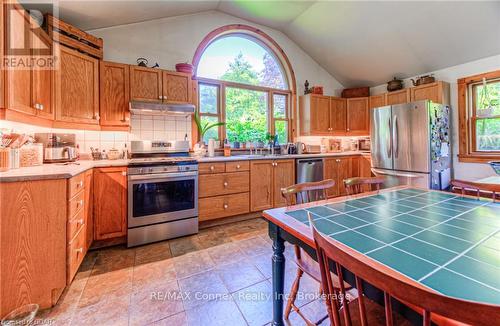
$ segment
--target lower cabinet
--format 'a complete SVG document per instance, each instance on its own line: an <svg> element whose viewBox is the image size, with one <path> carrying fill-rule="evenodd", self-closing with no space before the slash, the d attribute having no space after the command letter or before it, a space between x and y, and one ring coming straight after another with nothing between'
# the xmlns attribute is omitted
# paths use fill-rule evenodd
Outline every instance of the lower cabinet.
<svg viewBox="0 0 500 326"><path fill-rule="evenodd" d="M199 200L199 220L203 221L232 216L249 213L249 192L244 193L240 193L213 197L201 198Z"/></svg>
<svg viewBox="0 0 500 326"><path fill-rule="evenodd" d="M258 160L250 162L250 210L254 212L272 208L275 207L285 206L285 202L281 194L281 188L283 188L295 184L295 160L292 159L288 160Z"/></svg>
<svg viewBox="0 0 500 326"><path fill-rule="evenodd" d="M94 201L93 213L94 221L94 240L102 240L126 236L127 232L127 167L110 167L108 168L98 168L94 169L93 195Z"/></svg>
<svg viewBox="0 0 500 326"><path fill-rule="evenodd" d="M324 179L333 179L335 182L335 186L326 191L329 198L333 197L346 195L346 190L342 180L359 175L358 170L359 163L358 162L358 157L329 157L324 159Z"/></svg>
<svg viewBox="0 0 500 326"><path fill-rule="evenodd" d="M65 179L51 180L27 181L1 183L0 192L0 217L0 319L11 311L23 305L36 302L44 309L55 305L66 285L66 225L67 183Z"/></svg>

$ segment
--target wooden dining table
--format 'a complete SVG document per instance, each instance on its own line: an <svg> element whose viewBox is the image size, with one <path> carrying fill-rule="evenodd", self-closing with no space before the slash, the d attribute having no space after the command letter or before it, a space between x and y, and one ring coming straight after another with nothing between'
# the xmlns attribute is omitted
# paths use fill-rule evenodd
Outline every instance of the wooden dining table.
<svg viewBox="0 0 500 326"><path fill-rule="evenodd" d="M263 211L263 217L269 221L269 235L273 242L272 270L273 296L273 325L284 325L283 318L285 263L284 248L285 241L300 247L316 259L315 247L307 217L309 211L319 231L364 257L371 265L395 274L402 280L430 289L444 295L466 300L498 305L500 310L500 203L494 203L489 199L479 199L443 192L413 188L404 186L353 196ZM368 287L364 294L383 304L383 295Z"/></svg>

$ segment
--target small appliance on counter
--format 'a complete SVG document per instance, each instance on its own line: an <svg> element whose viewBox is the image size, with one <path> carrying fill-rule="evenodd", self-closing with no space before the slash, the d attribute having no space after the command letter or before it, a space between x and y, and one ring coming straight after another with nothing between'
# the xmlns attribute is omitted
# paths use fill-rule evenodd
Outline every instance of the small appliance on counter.
<svg viewBox="0 0 500 326"><path fill-rule="evenodd" d="M368 152L370 151L371 147L370 138L359 138L358 141L358 147L359 151Z"/></svg>
<svg viewBox="0 0 500 326"><path fill-rule="evenodd" d="M75 161L77 157L76 153L76 149L75 134L53 133L35 133L35 142L43 144L43 163L59 163L70 162Z"/></svg>

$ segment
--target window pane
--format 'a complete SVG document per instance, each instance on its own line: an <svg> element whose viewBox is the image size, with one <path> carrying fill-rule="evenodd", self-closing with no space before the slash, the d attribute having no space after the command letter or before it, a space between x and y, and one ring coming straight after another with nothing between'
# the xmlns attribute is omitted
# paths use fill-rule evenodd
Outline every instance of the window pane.
<svg viewBox="0 0 500 326"><path fill-rule="evenodd" d="M278 136L278 141L280 144L284 144L288 142L288 122L283 120L276 120L275 123L275 132Z"/></svg>
<svg viewBox="0 0 500 326"><path fill-rule="evenodd" d="M215 127L211 128L204 134L203 139L203 140L206 144L210 138L216 139L217 141L219 133L218 135L218 133L219 127ZM201 118L200 116L202 125L209 124L217 123L218 122L218 118L217 117L209 116L203 116L202 114Z"/></svg>
<svg viewBox="0 0 500 326"><path fill-rule="evenodd" d="M487 116L500 115L500 81L496 82L488 83L486 85L486 92L484 87L482 84L475 86L476 112L477 116Z"/></svg>
<svg viewBox="0 0 500 326"><path fill-rule="evenodd" d="M279 60L275 58L274 53L259 41L249 36L231 35L214 40L206 49L200 59L197 69L197 75L203 77L214 79L236 82L244 84L257 85L280 89L288 89L287 81Z"/></svg>
<svg viewBox="0 0 500 326"><path fill-rule="evenodd" d="M226 87L226 127L228 140L232 142L237 141L243 142L250 141L264 141L268 130L267 125L267 114L268 110L267 105L267 93L263 92L244 89L231 87Z"/></svg>
<svg viewBox="0 0 500 326"><path fill-rule="evenodd" d="M287 97L286 95L278 94L274 94L273 97L273 105L274 117L277 118L286 118L286 101Z"/></svg>
<svg viewBox="0 0 500 326"><path fill-rule="evenodd" d="M200 103L199 105L200 109L200 113L206 113L217 114L218 110L217 106L218 102L218 87L213 85L199 84L199 93Z"/></svg>
<svg viewBox="0 0 500 326"><path fill-rule="evenodd" d="M476 120L476 145L478 151L500 151L500 118L492 118L490 119L480 119Z"/></svg>

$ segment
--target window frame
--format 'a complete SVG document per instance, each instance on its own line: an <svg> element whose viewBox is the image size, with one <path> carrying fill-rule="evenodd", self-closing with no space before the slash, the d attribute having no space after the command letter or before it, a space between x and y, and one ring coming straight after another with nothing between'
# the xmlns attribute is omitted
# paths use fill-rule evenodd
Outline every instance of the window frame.
<svg viewBox="0 0 500 326"><path fill-rule="evenodd" d="M285 141L289 142L291 138L292 129L290 121L291 121L291 107L292 91L254 85L240 83L229 81L219 80L201 77L197 78L199 85L207 85L216 86L219 88L217 115L220 122L226 122L226 110L225 91L226 87L230 87L263 92L267 93L267 122L268 132L274 135L275 133L275 121L287 121L287 133L288 139ZM285 95L287 98L285 102L285 118L274 118L274 94ZM221 141L227 138L226 127L224 125L219 127L219 133L218 131L219 140ZM197 109L199 116L215 116L214 114L200 113L200 105L198 105ZM199 86L198 89L198 103L200 103L200 91L201 87Z"/></svg>
<svg viewBox="0 0 500 326"><path fill-rule="evenodd" d="M477 149L476 124L478 120L493 118L500 118L499 115L488 117L477 117L476 98L476 94L475 90L477 86L482 84L483 78L485 78L487 83L496 82L500 81L500 70L495 71L462 78L457 80L458 88L458 101L459 123L458 133L459 137L459 153L458 157L460 162L479 163L483 163L494 160L500 160L500 151L482 151Z"/></svg>

